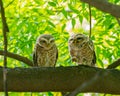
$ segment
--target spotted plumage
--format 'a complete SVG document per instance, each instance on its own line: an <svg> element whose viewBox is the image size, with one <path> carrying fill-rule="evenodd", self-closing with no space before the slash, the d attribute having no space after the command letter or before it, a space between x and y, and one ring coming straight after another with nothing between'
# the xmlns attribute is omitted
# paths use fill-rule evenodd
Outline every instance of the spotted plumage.
<svg viewBox="0 0 120 96"><path fill-rule="evenodd" d="M48 34L42 34L44 35L40 35L37 39L34 50L33 56L33 60L34 66L45 67L54 67L56 64L58 56L58 51L56 46L55 41L53 36Z"/></svg>
<svg viewBox="0 0 120 96"><path fill-rule="evenodd" d="M96 57L94 49L94 46L92 40L89 39L86 35L82 34L74 34L72 35L71 35L68 41L69 49L70 54L73 62L75 62L79 65L83 64L84 65L95 66L96 61Z"/></svg>

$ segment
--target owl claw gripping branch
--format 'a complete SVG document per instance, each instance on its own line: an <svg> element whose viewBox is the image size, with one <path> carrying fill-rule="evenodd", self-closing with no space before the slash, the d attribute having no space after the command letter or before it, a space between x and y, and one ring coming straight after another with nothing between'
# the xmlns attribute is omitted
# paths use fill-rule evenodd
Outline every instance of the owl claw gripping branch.
<svg viewBox="0 0 120 96"><path fill-rule="evenodd" d="M94 46L92 40L89 39L86 35L82 34L72 34L74 35L70 36L69 41L68 39L69 51L73 62L75 62L79 65L83 64L84 65L95 66L96 61L96 57L94 49Z"/></svg>
<svg viewBox="0 0 120 96"><path fill-rule="evenodd" d="M33 60L34 66L45 67L55 67L57 60L58 56L58 52L55 42L54 37L52 35L44 34L42 35L40 35L37 39L34 50L33 56Z"/></svg>

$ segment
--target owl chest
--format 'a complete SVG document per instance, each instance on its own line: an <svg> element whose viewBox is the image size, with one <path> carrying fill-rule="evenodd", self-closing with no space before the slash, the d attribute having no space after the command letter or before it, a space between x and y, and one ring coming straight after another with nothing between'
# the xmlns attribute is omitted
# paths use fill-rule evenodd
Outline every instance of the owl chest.
<svg viewBox="0 0 120 96"><path fill-rule="evenodd" d="M79 50L74 50L73 48L72 52L73 56L77 57L78 58L84 57L88 57L91 52L90 48L86 46L82 46L84 47L79 48Z"/></svg>
<svg viewBox="0 0 120 96"><path fill-rule="evenodd" d="M51 66L53 66L51 65L55 63L53 62L54 60L52 59L56 58L53 56L55 56L53 50L49 50L49 51L46 50L42 51L42 50L36 55L38 56L38 60L37 61L39 66L47 67Z"/></svg>

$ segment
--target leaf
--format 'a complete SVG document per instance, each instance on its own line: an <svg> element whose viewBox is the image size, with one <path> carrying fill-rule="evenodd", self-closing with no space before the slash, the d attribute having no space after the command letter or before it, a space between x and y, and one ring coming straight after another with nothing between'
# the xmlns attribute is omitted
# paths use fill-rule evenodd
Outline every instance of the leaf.
<svg viewBox="0 0 120 96"><path fill-rule="evenodd" d="M52 2L48 2L49 5L55 7L56 5L56 3Z"/></svg>
<svg viewBox="0 0 120 96"><path fill-rule="evenodd" d="M36 3L40 5L44 4L43 0L34 0L35 2Z"/></svg>
<svg viewBox="0 0 120 96"><path fill-rule="evenodd" d="M54 15L54 12L48 9L46 9L47 13L50 15Z"/></svg>
<svg viewBox="0 0 120 96"><path fill-rule="evenodd" d="M67 12L63 7L62 12L63 14L66 18L67 20Z"/></svg>
<svg viewBox="0 0 120 96"><path fill-rule="evenodd" d="M120 56L120 50L118 50L117 55Z"/></svg>
<svg viewBox="0 0 120 96"><path fill-rule="evenodd" d="M76 23L75 19L73 17L72 22L72 26L74 29L74 27Z"/></svg>
<svg viewBox="0 0 120 96"><path fill-rule="evenodd" d="M62 32L63 32L66 26L66 25L65 23L62 27Z"/></svg>
<svg viewBox="0 0 120 96"><path fill-rule="evenodd" d="M82 25L83 19L83 18L80 14L79 16L79 20Z"/></svg>
<svg viewBox="0 0 120 96"><path fill-rule="evenodd" d="M51 26L55 28L54 22L53 24L51 21L48 21L48 24L52 25Z"/></svg>
<svg viewBox="0 0 120 96"><path fill-rule="evenodd" d="M109 25L108 28L109 29L113 28L115 24L113 24L113 23Z"/></svg>
<svg viewBox="0 0 120 96"><path fill-rule="evenodd" d="M53 96L52 92L48 92L48 96Z"/></svg>
<svg viewBox="0 0 120 96"><path fill-rule="evenodd" d="M76 13L79 14L80 14L80 11L79 11L72 6L70 5L72 4L68 4L68 6L70 9L71 10Z"/></svg>
<svg viewBox="0 0 120 96"><path fill-rule="evenodd" d="M85 9L86 9L86 4L84 3L82 3L82 8Z"/></svg>
<svg viewBox="0 0 120 96"><path fill-rule="evenodd" d="M104 68L104 65L101 59L97 58L99 59L97 59L100 65Z"/></svg>

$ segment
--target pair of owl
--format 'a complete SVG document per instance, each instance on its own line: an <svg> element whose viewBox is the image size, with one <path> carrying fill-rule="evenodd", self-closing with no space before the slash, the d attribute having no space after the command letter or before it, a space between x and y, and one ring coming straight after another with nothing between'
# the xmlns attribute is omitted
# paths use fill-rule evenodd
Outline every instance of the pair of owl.
<svg viewBox="0 0 120 96"><path fill-rule="evenodd" d="M85 35L83 34L74 34L69 38L68 43L69 50L71 57L72 61L77 63L79 65L83 64L84 65L94 66L96 62L96 56L95 54L93 42ZM58 57L58 50L56 46L55 41L53 36L48 34L42 34L44 35L40 35L37 39L34 50L33 56L33 60L34 66L45 67L55 67Z"/></svg>

